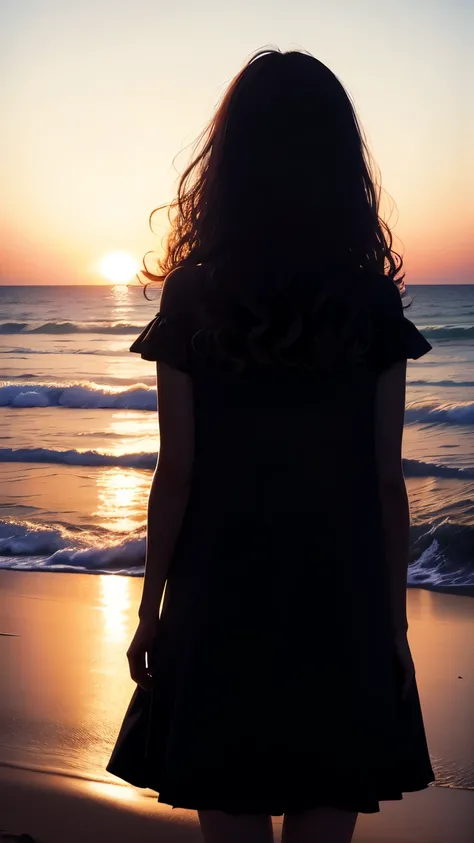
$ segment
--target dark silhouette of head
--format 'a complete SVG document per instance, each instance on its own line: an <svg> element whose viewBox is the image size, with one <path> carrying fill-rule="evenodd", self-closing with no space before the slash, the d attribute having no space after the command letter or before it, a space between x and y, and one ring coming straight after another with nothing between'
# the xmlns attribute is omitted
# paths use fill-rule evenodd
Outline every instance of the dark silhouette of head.
<svg viewBox="0 0 474 843"><path fill-rule="evenodd" d="M320 309L321 302L360 278L361 269L387 275L398 282L403 260L393 249L391 232L379 216L380 189L376 181L373 164L352 103L341 82L324 64L305 52L268 50L256 54L233 80L215 114L196 145L194 157L181 178L176 199L170 207L171 228L161 266L164 275L181 266L206 264L214 268L224 298L238 300L257 321L267 326L273 319L269 305L297 311Z"/></svg>

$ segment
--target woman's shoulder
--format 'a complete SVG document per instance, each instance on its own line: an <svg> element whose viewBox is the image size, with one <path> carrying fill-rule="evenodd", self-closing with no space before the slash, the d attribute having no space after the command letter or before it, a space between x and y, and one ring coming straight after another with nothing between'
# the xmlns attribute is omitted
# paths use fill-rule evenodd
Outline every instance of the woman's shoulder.
<svg viewBox="0 0 474 843"><path fill-rule="evenodd" d="M401 296L402 292L401 285L388 276L382 275L373 275L369 283L371 296L374 332L371 352L374 357L379 373L396 362L409 359L417 359L430 351L431 347L413 323L405 317L404 309Z"/></svg>
<svg viewBox="0 0 474 843"><path fill-rule="evenodd" d="M365 282L369 307L372 312L377 316L386 317L403 315L403 308L401 294L401 286L389 276L381 273L372 272L367 274Z"/></svg>
<svg viewBox="0 0 474 843"><path fill-rule="evenodd" d="M169 318L188 321L195 313L200 301L202 284L203 270L202 266L188 266L184 265L172 270L166 277L163 285L160 303L160 313Z"/></svg>
<svg viewBox="0 0 474 843"><path fill-rule="evenodd" d="M198 267L179 267L168 274L162 286L159 311L144 329L129 349L133 352L140 353L143 358L150 361L164 362L173 367L188 372L190 363L190 346L192 337L196 330L197 302L199 298L197 293L198 275Z"/></svg>

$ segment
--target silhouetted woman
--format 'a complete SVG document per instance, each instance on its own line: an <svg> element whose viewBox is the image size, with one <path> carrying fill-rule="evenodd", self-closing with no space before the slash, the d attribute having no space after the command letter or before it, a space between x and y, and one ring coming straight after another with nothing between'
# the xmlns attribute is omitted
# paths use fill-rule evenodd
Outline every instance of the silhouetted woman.
<svg viewBox="0 0 474 843"><path fill-rule="evenodd" d="M162 269L166 276L160 311L131 347L147 360L157 361L161 450L149 500L146 569L139 625L128 654L132 679L138 684L108 769L134 784L156 789L163 803L198 810L205 843L267 843L272 840L271 815L284 815L284 842L349 843L358 812L378 812L380 800L398 800L404 791L422 790L433 779L407 635L406 595L409 513L401 460L407 358L418 358L431 348L403 313L400 291L402 262L378 213L379 195L360 128L348 95L331 71L307 53L266 51L253 58L233 81L178 187Z"/></svg>

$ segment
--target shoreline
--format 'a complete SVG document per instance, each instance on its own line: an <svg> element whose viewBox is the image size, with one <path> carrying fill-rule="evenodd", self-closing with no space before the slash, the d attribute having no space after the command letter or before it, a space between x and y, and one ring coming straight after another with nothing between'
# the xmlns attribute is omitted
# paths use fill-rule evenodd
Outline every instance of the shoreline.
<svg viewBox="0 0 474 843"><path fill-rule="evenodd" d="M417 584L407 583L407 589L411 590L417 589L435 593L452 595L453 596L457 596L474 597L474 586L456 586L440 585L440 586L428 584Z"/></svg>
<svg viewBox="0 0 474 843"><path fill-rule="evenodd" d="M42 768L38 766L9 762L4 762L0 760L0 779L3 771L11 770L19 774L29 774L43 776L50 776L64 779L93 784L98 784L113 785L127 789L131 787L141 793L147 798L155 799L157 794L153 791L139 789L132 786L110 774L106 774L102 777L81 775L78 771L72 771L62 770L58 768ZM474 785L455 785L434 781L428 785L426 789L439 789L458 792L474 793ZM425 791L412 791L411 795ZM404 794L404 799L411 794L408 792ZM390 799L386 803L382 802L381 805L390 804ZM392 802L402 801L404 800L392 800Z"/></svg>
<svg viewBox="0 0 474 843"><path fill-rule="evenodd" d="M73 570L31 569L9 568L0 568L0 573L2 571L25 575L33 574L50 575L65 575L82 576L95 578L99 576L104 576L113 578L122 577L132 580L142 579L144 575L143 570L133 573L108 569L96 570L90 569L86 572L81 569ZM444 594L452 596L467 597L474 597L474 586L436 585L420 583L407 583L407 591L413 591L418 590L436 594ZM8 634L0 631L0 636Z"/></svg>

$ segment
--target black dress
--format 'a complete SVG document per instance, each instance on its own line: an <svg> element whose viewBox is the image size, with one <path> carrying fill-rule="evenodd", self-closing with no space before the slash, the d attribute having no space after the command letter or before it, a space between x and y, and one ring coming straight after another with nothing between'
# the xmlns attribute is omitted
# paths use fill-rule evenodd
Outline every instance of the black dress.
<svg viewBox="0 0 474 843"><path fill-rule="evenodd" d="M163 361L190 374L193 383L195 415L195 460L189 504L170 568L154 658L154 691L135 691L107 770L133 784L159 791L159 800L177 807L275 815L325 805L369 813L379 811L379 800L401 799L402 792L424 789L434 778L428 754L416 683L403 701L392 643L374 448L374 400L378 374L395 361L423 356L431 347L404 315L398 290L390 279L380 276L366 280L365 294L373 337L356 369L327 379L309 372L293 377L271 375L265 370L241 375L195 351L196 326L187 312L155 316L131 348L148 360Z"/></svg>

